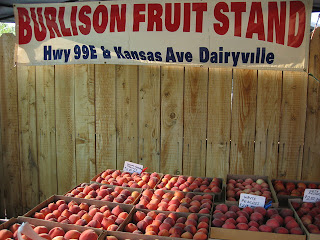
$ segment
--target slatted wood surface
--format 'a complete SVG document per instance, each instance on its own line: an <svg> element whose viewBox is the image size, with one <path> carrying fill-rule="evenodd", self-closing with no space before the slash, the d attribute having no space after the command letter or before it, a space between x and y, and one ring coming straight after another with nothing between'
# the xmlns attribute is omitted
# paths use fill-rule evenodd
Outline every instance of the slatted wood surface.
<svg viewBox="0 0 320 240"><path fill-rule="evenodd" d="M60 66L15 67L13 61L14 35L2 35L0 39L0 100L0 131L1 151L0 172L1 176L0 195L0 217L5 217L5 208L8 217L17 216L54 193L63 194L79 183L89 181L96 174L108 168L122 169L125 160L141 163L152 171L174 174L215 177L226 177L226 173L253 174L261 174L276 178L315 180L320 181L319 160L320 153L319 146L320 127L318 114L319 104L319 83L305 73L296 72L264 71L232 69L215 69L173 66L68 65ZM320 67L319 60L319 40L320 28L311 43L310 67L309 71L319 78Z"/></svg>

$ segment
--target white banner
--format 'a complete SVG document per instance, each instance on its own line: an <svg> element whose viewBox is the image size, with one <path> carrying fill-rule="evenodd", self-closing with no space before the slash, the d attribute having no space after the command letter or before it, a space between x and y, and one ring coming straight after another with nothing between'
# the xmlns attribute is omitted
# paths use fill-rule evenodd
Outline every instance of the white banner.
<svg viewBox="0 0 320 240"><path fill-rule="evenodd" d="M312 4L311 0L292 1L272 0L251 1L229 0L222 1L158 0L132 0L128 1L76 2L51 4L17 4L14 8L17 38L16 58L17 64L38 65L69 64L175 64L214 67L226 67L260 69L295 70L302 70L307 69L310 23Z"/></svg>

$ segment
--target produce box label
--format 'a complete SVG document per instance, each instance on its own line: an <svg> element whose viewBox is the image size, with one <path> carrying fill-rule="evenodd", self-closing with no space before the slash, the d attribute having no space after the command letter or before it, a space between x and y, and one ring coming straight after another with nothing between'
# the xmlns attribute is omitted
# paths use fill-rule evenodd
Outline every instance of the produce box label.
<svg viewBox="0 0 320 240"><path fill-rule="evenodd" d="M123 171L127 172L132 173L136 172L140 174L141 173L143 169L143 165L142 165L135 163L127 161L125 161Z"/></svg>
<svg viewBox="0 0 320 240"><path fill-rule="evenodd" d="M258 69L297 70L301 71L307 69L308 63L308 54L312 0L291 1L287 0L253 0L243 1L237 0L209 1L177 0L173 1L165 0L126 0L122 1L105 1L29 4L14 4L17 40L16 59L17 64L38 65L75 64L137 64L162 65L174 64L213 67L224 67Z"/></svg>
<svg viewBox="0 0 320 240"><path fill-rule="evenodd" d="M249 207L253 208L258 207L263 207L265 206L265 202L266 198L262 196L260 196L248 194L241 193L240 196L239 203L239 207L242 208Z"/></svg>
<svg viewBox="0 0 320 240"><path fill-rule="evenodd" d="M320 189L305 189L303 200L303 202L319 202L320 200Z"/></svg>

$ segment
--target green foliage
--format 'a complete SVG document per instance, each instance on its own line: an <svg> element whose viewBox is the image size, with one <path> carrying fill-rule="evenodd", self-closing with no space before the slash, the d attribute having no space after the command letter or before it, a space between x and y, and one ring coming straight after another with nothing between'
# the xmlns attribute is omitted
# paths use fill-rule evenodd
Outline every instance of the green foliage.
<svg viewBox="0 0 320 240"><path fill-rule="evenodd" d="M0 36L4 33L11 33L15 34L15 28L14 26L10 26L10 25L6 23L1 23L0 21Z"/></svg>

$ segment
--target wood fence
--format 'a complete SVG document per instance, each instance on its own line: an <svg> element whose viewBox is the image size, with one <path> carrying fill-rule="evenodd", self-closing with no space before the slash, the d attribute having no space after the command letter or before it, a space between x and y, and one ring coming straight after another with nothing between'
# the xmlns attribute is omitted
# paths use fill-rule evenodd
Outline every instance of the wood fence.
<svg viewBox="0 0 320 240"><path fill-rule="evenodd" d="M14 51L15 37L11 35L2 35L0 39L0 87L1 107L0 150L1 154L0 171L1 180L0 191L0 217L10 217L22 214L49 196L56 193L62 194L81 182L87 182L96 174L108 168L122 169L125 160L141 163L149 168L148 170L174 174L225 177L227 173L267 175L271 178L314 180L320 180L320 119L319 114L320 104L319 83L305 73L297 72L265 71L230 69L213 69L193 67L161 66L84 65L32 66L14 66ZM311 43L309 72L320 78L320 28Z"/></svg>

